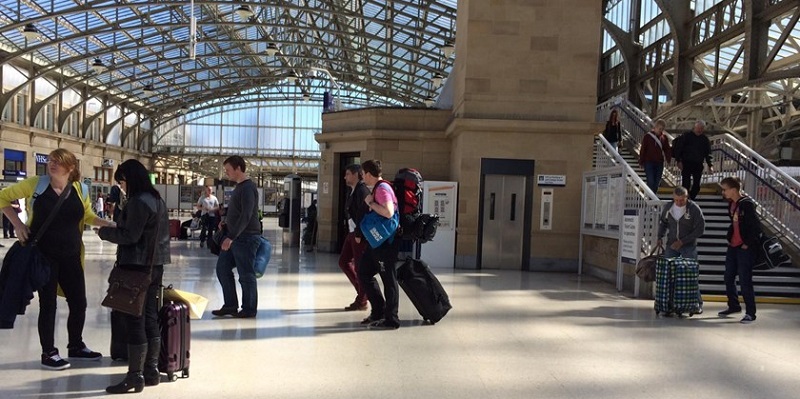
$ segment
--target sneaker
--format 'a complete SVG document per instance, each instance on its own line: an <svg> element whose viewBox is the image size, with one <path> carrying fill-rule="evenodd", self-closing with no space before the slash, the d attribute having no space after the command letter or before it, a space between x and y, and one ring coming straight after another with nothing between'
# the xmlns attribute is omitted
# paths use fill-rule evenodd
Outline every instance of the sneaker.
<svg viewBox="0 0 800 399"><path fill-rule="evenodd" d="M102 358L102 354L91 350L85 346L80 349L68 349L68 357L71 359L75 359L93 361L98 361Z"/></svg>
<svg viewBox="0 0 800 399"><path fill-rule="evenodd" d="M370 316L368 316L361 321L360 324L365 325L369 325L380 320L374 319Z"/></svg>
<svg viewBox="0 0 800 399"><path fill-rule="evenodd" d="M360 311L367 310L367 304L363 304L355 303L355 302L343 308L346 311Z"/></svg>
<svg viewBox="0 0 800 399"><path fill-rule="evenodd" d="M399 328L399 325L390 324L385 319L383 320L376 321L370 324L369 324L368 328L371 330L395 330Z"/></svg>
<svg viewBox="0 0 800 399"><path fill-rule="evenodd" d="M69 362L62 358L59 354L57 349L56 349L48 353L42 354L41 359L41 363L43 368L53 370L63 370L68 368L71 366Z"/></svg>
<svg viewBox="0 0 800 399"><path fill-rule="evenodd" d="M746 315L740 320L740 323L745 324L749 324L755 321L756 317L748 314L744 314Z"/></svg>
<svg viewBox="0 0 800 399"><path fill-rule="evenodd" d="M239 312L238 313L238 309L234 308L230 308L222 307L221 309L215 310L211 312L213 316L221 317L230 315L231 316L237 316Z"/></svg>
<svg viewBox="0 0 800 399"><path fill-rule="evenodd" d="M693 314L698 315L702 315L703 313L703 308L701 307Z"/></svg>
<svg viewBox="0 0 800 399"><path fill-rule="evenodd" d="M718 312L718 316L723 317L725 317L731 314L737 313L741 313L742 309L740 308L734 308L728 307L728 308L722 311Z"/></svg>

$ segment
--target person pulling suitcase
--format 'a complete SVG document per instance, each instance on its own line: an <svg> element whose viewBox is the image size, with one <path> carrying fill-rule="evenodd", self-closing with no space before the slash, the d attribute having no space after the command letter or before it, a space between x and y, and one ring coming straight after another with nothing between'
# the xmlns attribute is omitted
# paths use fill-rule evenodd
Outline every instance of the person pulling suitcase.
<svg viewBox="0 0 800 399"><path fill-rule="evenodd" d="M659 218L658 247L663 247L663 240L666 235L666 247L663 256L669 258L680 257L697 260L698 256L697 249L697 239L704 234L705 220L701 209L695 202L689 199L689 195L686 188L679 186L673 190L673 200L664 206ZM703 299L698 285L697 295L699 310L695 314L703 314Z"/></svg>

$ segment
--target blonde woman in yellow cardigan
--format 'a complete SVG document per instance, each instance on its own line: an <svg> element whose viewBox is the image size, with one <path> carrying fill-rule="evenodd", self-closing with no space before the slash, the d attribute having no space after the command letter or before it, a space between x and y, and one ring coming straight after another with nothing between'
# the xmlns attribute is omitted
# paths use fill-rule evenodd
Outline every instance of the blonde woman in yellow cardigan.
<svg viewBox="0 0 800 399"><path fill-rule="evenodd" d="M69 311L67 323L68 337L68 354L71 359L90 360L99 360L102 355L87 348L82 336L87 308L85 281L82 264L83 260L83 245L82 236L85 224L114 227L114 223L98 218L92 210L92 202L81 185L77 159L73 153L63 149L56 149L49 154L46 177L32 177L0 191L0 209L13 223L18 239L23 243L34 237L55 206L62 192L70 185L71 190L49 227L44 231L41 241L47 244L39 246L39 250L50 265L50 281L38 291L40 306L38 329L42 352L41 360L43 369L62 370L70 367L70 363L61 357L55 345L55 324L57 291L59 286L67 300ZM23 223L11 206L12 200L26 198L29 226ZM39 185L40 179L50 179L46 188ZM38 186L42 191L30 204Z"/></svg>

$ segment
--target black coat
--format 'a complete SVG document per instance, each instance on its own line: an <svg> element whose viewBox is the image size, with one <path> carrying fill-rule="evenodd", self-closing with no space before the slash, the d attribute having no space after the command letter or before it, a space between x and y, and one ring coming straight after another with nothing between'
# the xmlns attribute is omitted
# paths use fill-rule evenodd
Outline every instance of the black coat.
<svg viewBox="0 0 800 399"><path fill-rule="evenodd" d="M150 254L155 244L155 252L153 258L153 265L162 265L170 263L170 236L168 216L166 206L163 201L148 193L143 193L129 199L123 210L117 227L102 227L98 233L101 239L118 244L117 253L117 263L124 265L141 265L147 267Z"/></svg>
<svg viewBox="0 0 800 399"><path fill-rule="evenodd" d="M603 134L607 141L611 143L616 143L621 141L621 124L612 125L609 120L606 124Z"/></svg>
<svg viewBox="0 0 800 399"><path fill-rule="evenodd" d="M352 195L348 195L345 205L345 215L346 219L352 218L356 226L354 233L356 237L363 238L363 234L359 227L364 216L369 210L367 205L364 199L371 193L363 181L359 181L356 186Z"/></svg>
<svg viewBox="0 0 800 399"><path fill-rule="evenodd" d="M706 162L711 167L711 148L710 141L705 134L696 135L692 130L683 134L673 141L673 157L677 162L696 163L694 164Z"/></svg>
<svg viewBox="0 0 800 399"><path fill-rule="evenodd" d="M25 313L25 308L29 305L34 293L48 283L50 276L50 267L42 254L36 247L28 246L23 246L17 241L9 250L4 258L0 272L0 328L5 329L13 328L16 315Z"/></svg>
<svg viewBox="0 0 800 399"><path fill-rule="evenodd" d="M756 206L754 202L750 197L742 196L737 202L738 205L736 209L738 215L740 234L745 245L751 248L756 248L760 245L761 227L759 218L756 212ZM727 238L729 244L733 235L733 223L728 227ZM729 216L733 221L733 216L729 211Z"/></svg>

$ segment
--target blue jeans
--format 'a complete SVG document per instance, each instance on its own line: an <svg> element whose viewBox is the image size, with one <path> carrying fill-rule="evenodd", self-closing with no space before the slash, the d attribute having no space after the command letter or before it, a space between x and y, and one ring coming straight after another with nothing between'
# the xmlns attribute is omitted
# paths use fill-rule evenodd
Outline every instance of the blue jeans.
<svg viewBox="0 0 800 399"><path fill-rule="evenodd" d="M256 254L261 241L259 235L240 235L233 242L229 250L220 252L216 267L217 276L222 288L224 303L223 308L238 309L238 299L233 271L236 267L239 277L239 282L242 288L242 313L254 314L257 312L258 302L257 286L254 265Z"/></svg>
<svg viewBox="0 0 800 399"><path fill-rule="evenodd" d="M697 260L698 257L697 252L697 245L684 245L677 251L671 248L667 245L663 256L671 258L676 257L690 258ZM701 292L698 285L698 302L700 307L704 306ZM698 264L698 273L699 271L699 262Z"/></svg>
<svg viewBox="0 0 800 399"><path fill-rule="evenodd" d="M756 258L756 252L754 248L743 249L740 247L729 247L726 254L724 279L726 287L726 293L728 301L728 307L732 309L741 309L738 297L735 280L738 274L741 291L745 304L747 314L755 317L756 313L756 307L754 289L752 277L752 271Z"/></svg>
<svg viewBox="0 0 800 399"><path fill-rule="evenodd" d="M656 194L662 178L664 167L663 162L646 162L644 166L646 177L646 183L649 188Z"/></svg>

